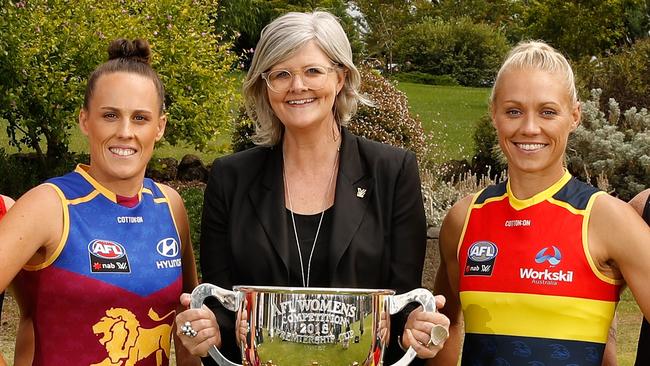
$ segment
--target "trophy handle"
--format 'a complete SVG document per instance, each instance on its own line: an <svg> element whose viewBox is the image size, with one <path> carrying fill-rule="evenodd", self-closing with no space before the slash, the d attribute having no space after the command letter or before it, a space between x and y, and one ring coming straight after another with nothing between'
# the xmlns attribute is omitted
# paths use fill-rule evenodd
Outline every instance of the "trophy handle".
<svg viewBox="0 0 650 366"><path fill-rule="evenodd" d="M198 285L192 292L191 297L191 308L201 308L206 298L212 296L216 298L225 308L234 312L238 311L241 303L241 297L243 296L240 292L230 291L208 283ZM208 351L209 355L221 366L242 366L241 364L237 364L230 361L221 354L217 347L213 345Z"/></svg>
<svg viewBox="0 0 650 366"><path fill-rule="evenodd" d="M426 289L422 288L418 288L403 294L392 296L391 298L389 311L391 315L395 314L404 308L408 304L412 302L417 302L421 304L426 312L435 312L436 310L435 299L432 293ZM408 366L417 354L415 350L410 346L402 358L391 366Z"/></svg>

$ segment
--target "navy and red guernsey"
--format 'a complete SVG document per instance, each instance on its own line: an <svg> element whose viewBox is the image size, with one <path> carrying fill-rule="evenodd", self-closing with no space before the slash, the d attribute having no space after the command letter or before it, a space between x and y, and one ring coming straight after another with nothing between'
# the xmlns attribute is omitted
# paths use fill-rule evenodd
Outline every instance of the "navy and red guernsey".
<svg viewBox="0 0 650 366"><path fill-rule="evenodd" d="M29 285L27 297L33 318L36 343L34 365L158 365L168 365L169 361L172 324L182 288L181 253L180 241L168 199L154 181L146 178L139 194L139 203L131 208L118 204L115 195L88 175L86 166L78 166L75 172L46 181L59 195L63 206L63 234L55 254L41 265L24 267L20 275Z"/></svg>
<svg viewBox="0 0 650 366"><path fill-rule="evenodd" d="M559 181L544 191L526 200L519 200L511 192L507 182L491 186L476 194L469 209L458 250L460 282L460 295L466 331L461 365L559 366L572 365L601 365L605 345L621 287L621 282L606 276L597 269L589 252L588 239L588 222L594 201L602 192L574 178L567 172Z"/></svg>

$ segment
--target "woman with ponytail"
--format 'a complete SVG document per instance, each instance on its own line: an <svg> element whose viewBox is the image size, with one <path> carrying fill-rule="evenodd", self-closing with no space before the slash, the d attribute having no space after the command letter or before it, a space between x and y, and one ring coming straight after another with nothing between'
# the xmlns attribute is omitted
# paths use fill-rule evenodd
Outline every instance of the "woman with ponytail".
<svg viewBox="0 0 650 366"><path fill-rule="evenodd" d="M171 188L144 177L146 167L153 153L155 142L162 138L167 120L164 109L164 89L159 77L150 65L151 52L147 41L118 39L109 44L109 61L98 66L90 76L79 118L80 130L87 136L90 153L90 165L78 165L73 172L49 180L26 193L3 219L0 226L0 291L12 284L22 314L16 344L15 365L168 365L169 361L174 317L180 293L189 291L197 284L197 280L186 212L179 194ZM199 360L190 356L179 343L175 349L177 365L199 365Z"/></svg>

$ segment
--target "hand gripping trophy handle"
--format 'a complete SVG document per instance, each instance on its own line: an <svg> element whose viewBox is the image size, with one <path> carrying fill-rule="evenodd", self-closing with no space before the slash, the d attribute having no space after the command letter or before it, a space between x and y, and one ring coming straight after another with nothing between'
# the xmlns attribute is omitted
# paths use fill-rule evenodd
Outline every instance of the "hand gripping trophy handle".
<svg viewBox="0 0 650 366"><path fill-rule="evenodd" d="M423 288L418 288L403 294L392 296L390 304L390 314L393 315L397 313L401 310L408 304L412 302L417 302L421 304L425 312L435 312L436 310L435 299L431 292ZM406 352L401 359L391 366L408 366L416 356L416 352L410 345Z"/></svg>
<svg viewBox="0 0 650 366"><path fill-rule="evenodd" d="M191 294L191 308L200 308L203 304L206 298L211 296L217 298L226 309L234 312L238 312L245 297L245 293L241 291L230 291L208 283L197 286ZM414 302L420 303L427 312L436 312L435 299L431 292L423 288L419 288L400 295L392 295L386 296L387 310L392 315L397 313L403 309L407 304ZM207 353L221 366L243 366L232 362L223 356L217 348L213 344ZM416 356L416 352L411 346L405 353L393 366L407 366ZM320 289L330 293L337 293L337 291L346 291L354 293L359 292L381 292L385 294L388 290L338 289ZM266 288L275 291L279 289L287 289L289 293L297 291L315 291L315 289L303 288L277 288Z"/></svg>
<svg viewBox="0 0 650 366"><path fill-rule="evenodd" d="M200 284L192 291L191 298L191 308L201 308L206 298L212 296L218 299L225 308L236 313L239 309L241 302L242 293L223 289L217 286L209 284ZM209 355L221 366L242 366L242 365L234 363L229 360L222 355L216 346L212 345L208 351Z"/></svg>

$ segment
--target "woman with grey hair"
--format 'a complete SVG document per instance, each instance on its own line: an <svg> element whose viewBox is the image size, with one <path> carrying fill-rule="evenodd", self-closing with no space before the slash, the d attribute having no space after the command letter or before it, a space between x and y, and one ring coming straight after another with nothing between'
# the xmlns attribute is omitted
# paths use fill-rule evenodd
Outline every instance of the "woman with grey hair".
<svg viewBox="0 0 650 366"><path fill-rule="evenodd" d="M420 287L426 244L426 226L416 156L411 152L354 136L345 127L360 103L371 104L359 93L360 75L353 62L350 44L338 20L327 12L318 11L310 13L288 13L264 27L243 87L248 113L256 123L255 148L215 160L205 194L201 231L201 264L203 281L227 288L240 284L315 287L389 288L401 293ZM238 360L240 356L235 337L235 319L232 313L216 305L211 306L215 313L202 309L192 309L177 315L179 330L189 322L197 335L180 337L194 354L205 356L209 347L216 345L229 359ZM409 309L391 317L391 337L385 361L392 363L402 355L401 347L413 346L420 357L433 357L443 345L430 343L430 332L435 323L447 327L448 319L440 314ZM437 297L437 307L444 305L444 298ZM189 302L189 295L180 299L186 306Z"/></svg>

